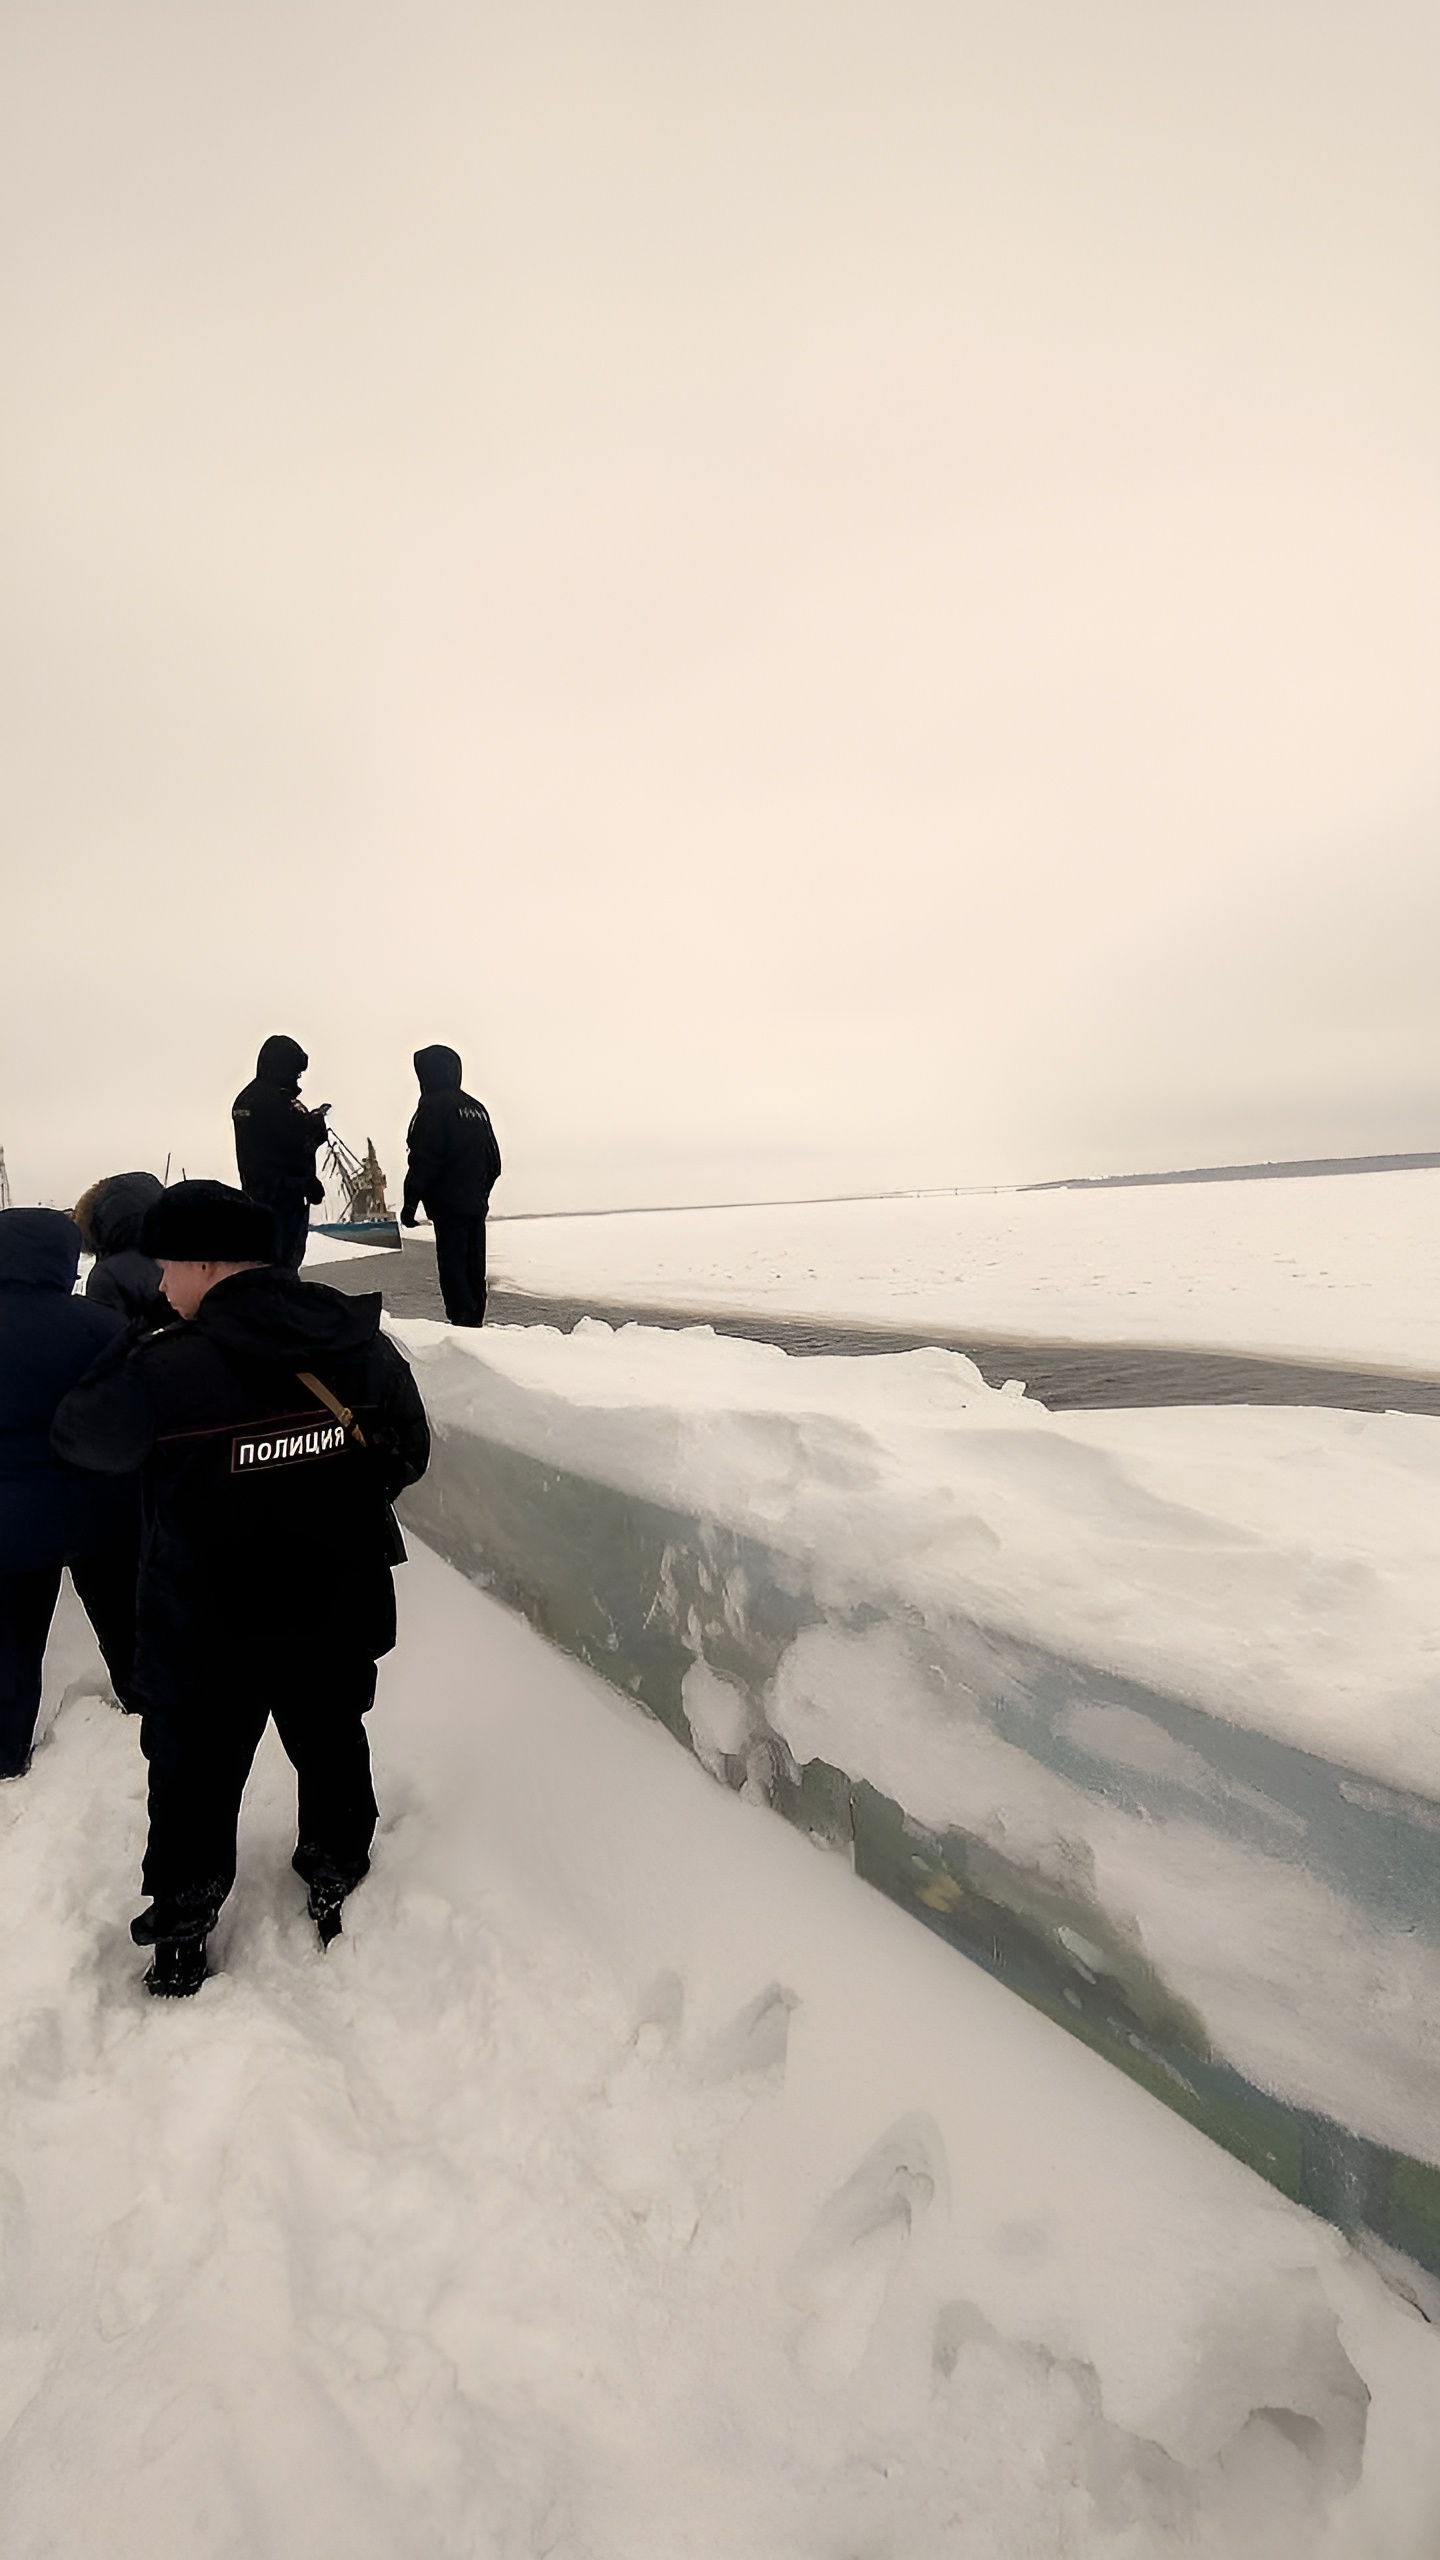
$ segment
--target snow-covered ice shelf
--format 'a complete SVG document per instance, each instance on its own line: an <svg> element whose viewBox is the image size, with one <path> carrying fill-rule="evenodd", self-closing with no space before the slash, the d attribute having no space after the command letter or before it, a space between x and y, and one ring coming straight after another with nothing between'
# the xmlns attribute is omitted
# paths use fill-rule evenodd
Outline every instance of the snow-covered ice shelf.
<svg viewBox="0 0 1440 2560"><path fill-rule="evenodd" d="M494 1222L491 1267L501 1284L613 1305L824 1318L960 1337L1179 1345L1440 1373L1440 1170L1101 1191L991 1192L891 1200Z"/></svg>
<svg viewBox="0 0 1440 2560"><path fill-rule="evenodd" d="M1414 1416L1235 1410L1054 1415L984 1384L964 1358L941 1352L806 1361L702 1331L492 1329L479 1336L399 1325L437 1426L436 1462L405 1510L435 1544L655 1713L719 1777L849 1852L861 1873L1298 2197L1440 2269L1440 1658L1433 1602L1440 1564L1440 1423Z"/></svg>
<svg viewBox="0 0 1440 2560"><path fill-rule="evenodd" d="M263 1747L242 1830L241 1878L215 1940L220 1971L193 2005L147 2002L125 1928L144 1821L135 1728L92 1697L70 1696L23 1784L0 1791L0 2039L6 2102L0 2136L0 2499L12 2560L856 2560L1169 2560L1428 2560L1440 2541L1440 2343L1358 2255L756 1807L713 1785L648 1719L418 1548L401 1578L401 1649L384 1667L372 1729L384 1816L374 1871L322 1958L288 1867L294 1788L277 1747ZM53 1649L49 1700L84 1668L72 1616Z"/></svg>

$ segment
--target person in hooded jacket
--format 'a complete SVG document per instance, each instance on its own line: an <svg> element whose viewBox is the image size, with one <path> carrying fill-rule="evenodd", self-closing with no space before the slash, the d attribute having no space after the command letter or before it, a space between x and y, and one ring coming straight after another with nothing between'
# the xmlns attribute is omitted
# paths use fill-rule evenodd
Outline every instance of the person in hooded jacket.
<svg viewBox="0 0 1440 2560"><path fill-rule="evenodd" d="M448 1322L459 1326L483 1326L486 1294L486 1219L491 1191L502 1169L500 1153L486 1107L462 1089L462 1060L452 1048L437 1044L415 1052L413 1061L422 1096L407 1132L408 1160L401 1215L402 1225L414 1226L417 1208L423 1204L435 1229L437 1274Z"/></svg>
<svg viewBox="0 0 1440 2560"><path fill-rule="evenodd" d="M235 1879L237 1812L254 1755L270 1715L298 1777L298 1839L293 1861L324 1944L338 1932L341 1901L367 1871L376 1813L364 1719L374 1697L377 1659L395 1643L393 1568L404 1552L389 1504L428 1464L429 1426L407 1362L379 1330L380 1296L346 1296L275 1266L271 1211L218 1182L175 1184L147 1218L141 1242L161 1263L164 1290L183 1322L136 1344L118 1344L59 1405L51 1438L61 1457L102 1474L142 1469L143 1529L133 1684L144 1708L140 1739L149 1767L149 1834L141 1878L152 1905L131 1926L136 1942L156 1950L145 1983L157 1994L191 1994L205 1978L205 1939Z"/></svg>
<svg viewBox="0 0 1440 2560"><path fill-rule="evenodd" d="M137 1478L121 1470L104 1482L61 1461L50 1447L51 1420L62 1397L125 1330L118 1313L73 1295L82 1238L70 1217L46 1208L0 1210L0 1777L19 1777L28 1768L41 1694L43 1656L65 1566L92 1622L119 1702L129 1706L134 1637L139 1518Z"/></svg>
<svg viewBox="0 0 1440 2560"><path fill-rule="evenodd" d="M309 1207L321 1203L325 1194L316 1172L316 1155L325 1138L328 1103L309 1109L299 1098L299 1080L309 1063L307 1054L295 1040L279 1034L266 1039L258 1053L256 1075L234 1100L232 1115L240 1187L250 1198L272 1209L278 1233L274 1260L283 1267L298 1271L306 1249Z"/></svg>
<svg viewBox="0 0 1440 2560"><path fill-rule="evenodd" d="M139 1239L145 1216L163 1194L163 1184L151 1173L138 1171L108 1177L90 1186L71 1212L84 1243L96 1258L85 1285L85 1298L113 1309L125 1320L149 1331L174 1320L173 1311L161 1293L159 1264L140 1250Z"/></svg>

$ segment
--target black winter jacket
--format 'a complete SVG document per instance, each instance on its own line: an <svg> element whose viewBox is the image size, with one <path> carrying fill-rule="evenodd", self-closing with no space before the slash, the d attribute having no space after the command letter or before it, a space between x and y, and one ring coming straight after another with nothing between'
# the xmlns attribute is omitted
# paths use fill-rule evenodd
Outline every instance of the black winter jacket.
<svg viewBox="0 0 1440 2560"><path fill-rule="evenodd" d="M192 1321L106 1355L62 1404L54 1422L54 1447L65 1458L103 1472L143 1466L143 1525L134 1688L147 1703L174 1708L216 1693L264 1689L267 1665L379 1656L395 1642L392 1564L402 1553L389 1504L428 1464L429 1432L421 1400L405 1359L379 1332L380 1297L349 1297L270 1267L235 1274L212 1287ZM361 1424L362 1448L300 1379L298 1371L311 1370Z"/></svg>
<svg viewBox="0 0 1440 2560"><path fill-rule="evenodd" d="M33 1571L102 1544L132 1520L138 1491L134 1475L106 1482L63 1462L50 1447L51 1423L58 1403L110 1345L124 1336L120 1318L108 1310L72 1295L82 1238L70 1218L57 1211L25 1208L0 1212L0 1574Z"/></svg>
<svg viewBox="0 0 1440 2560"><path fill-rule="evenodd" d="M154 1259L138 1250L123 1251L97 1260L86 1281L85 1299L118 1314L123 1322L137 1325L146 1333L179 1320L160 1290L160 1266Z"/></svg>
<svg viewBox="0 0 1440 2560"><path fill-rule="evenodd" d="M485 1216L491 1191L502 1170L500 1153L486 1107L461 1089L461 1061L456 1051L437 1045L416 1053L415 1064L422 1096L407 1133L408 1159L402 1214L410 1217L421 1202L430 1216Z"/></svg>
<svg viewBox="0 0 1440 2560"><path fill-rule="evenodd" d="M96 1258L86 1283L85 1297L117 1312L124 1320L150 1330L177 1320L161 1292L159 1262L138 1249L145 1214L164 1194L159 1179L146 1171L116 1175L98 1183L76 1204L75 1219Z"/></svg>
<svg viewBox="0 0 1440 2560"><path fill-rule="evenodd" d="M309 1060L297 1043L281 1035L266 1040L257 1057L257 1074L236 1098L232 1108L239 1186L252 1198L272 1205L302 1195L313 1204L323 1200L323 1187L316 1175L316 1156L327 1132L324 1112L307 1110L298 1099L299 1077Z"/></svg>

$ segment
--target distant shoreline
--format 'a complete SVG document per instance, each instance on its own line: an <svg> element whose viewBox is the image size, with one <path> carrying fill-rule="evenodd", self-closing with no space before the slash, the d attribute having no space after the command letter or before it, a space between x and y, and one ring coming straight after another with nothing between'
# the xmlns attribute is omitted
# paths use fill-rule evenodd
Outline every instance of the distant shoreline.
<svg viewBox="0 0 1440 2560"><path fill-rule="evenodd" d="M1440 1168L1440 1150L1214 1166L1180 1170L1071 1177L1017 1187L1026 1191L1127 1187L1147 1187L1177 1184L1302 1178Z"/></svg>
<svg viewBox="0 0 1440 2560"><path fill-rule="evenodd" d="M931 1186L873 1193L816 1195L758 1200L731 1200L492 1213L491 1224L561 1219L676 1215L800 1206L859 1205L876 1202L1070 1190L1305 1178L1440 1168L1440 1150L1432 1151L1277 1161L1161 1171L1054 1178L1040 1183Z"/></svg>

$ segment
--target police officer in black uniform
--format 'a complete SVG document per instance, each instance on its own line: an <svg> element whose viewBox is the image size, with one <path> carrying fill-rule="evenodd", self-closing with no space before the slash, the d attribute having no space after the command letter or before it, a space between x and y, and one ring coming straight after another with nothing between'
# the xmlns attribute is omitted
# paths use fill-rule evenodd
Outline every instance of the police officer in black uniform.
<svg viewBox="0 0 1440 2560"><path fill-rule="evenodd" d="M461 1089L462 1059L452 1048L437 1044L413 1054L421 1098L407 1132L408 1160L401 1216L404 1226L415 1225L417 1205L423 1204L435 1228L437 1273L448 1322L478 1328L484 1323L486 1284L486 1219L490 1194L502 1168L500 1154L486 1106Z"/></svg>
<svg viewBox="0 0 1440 2560"><path fill-rule="evenodd" d="M235 1098L232 1110L239 1181L244 1193L273 1210L277 1233L274 1260L286 1269L299 1270L307 1241L309 1208L323 1201L323 1187L316 1172L316 1155L326 1136L327 1103L310 1110L299 1098L299 1080L309 1063L307 1054L295 1040L279 1034L264 1041L258 1054L256 1076Z"/></svg>
<svg viewBox="0 0 1440 2560"><path fill-rule="evenodd" d="M164 1290L182 1322L137 1343L125 1336L59 1404L51 1444L66 1461L112 1476L140 1467L144 1513L133 1687L142 1704L150 1822L142 1879L153 1905L132 1924L132 1936L155 1950L146 1985L157 1994L191 1994L205 1978L205 1940L234 1881L238 1806L269 1715L298 1774L298 1842L293 1861L324 1944L338 1932L341 1901L366 1872L377 1815L363 1718L375 1695L376 1661L396 1640L392 1566L404 1557L390 1503L428 1464L429 1436L422 1402L405 1359L379 1331L380 1297L342 1295L274 1266L274 1223L269 1209L216 1182L173 1185L146 1220L142 1245L161 1262Z"/></svg>

